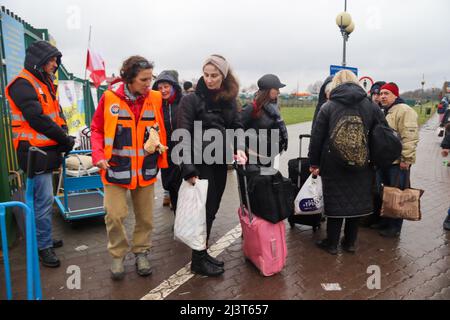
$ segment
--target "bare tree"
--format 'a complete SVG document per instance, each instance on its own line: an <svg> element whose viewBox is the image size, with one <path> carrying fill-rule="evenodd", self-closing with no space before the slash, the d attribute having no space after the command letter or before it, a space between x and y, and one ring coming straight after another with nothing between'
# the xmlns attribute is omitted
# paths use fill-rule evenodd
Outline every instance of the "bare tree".
<svg viewBox="0 0 450 320"><path fill-rule="evenodd" d="M320 91L321 86L323 85L323 81L319 80L312 84L308 85L307 90L309 92L312 94L318 94Z"/></svg>
<svg viewBox="0 0 450 320"><path fill-rule="evenodd" d="M242 88L242 92L245 93L252 93L257 91L258 89L257 85L255 84L251 84L250 86Z"/></svg>

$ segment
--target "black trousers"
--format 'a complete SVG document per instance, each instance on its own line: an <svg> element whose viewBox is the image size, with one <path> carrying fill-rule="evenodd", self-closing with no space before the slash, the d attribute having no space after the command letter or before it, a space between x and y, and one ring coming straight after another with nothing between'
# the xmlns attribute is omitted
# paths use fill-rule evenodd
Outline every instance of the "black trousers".
<svg viewBox="0 0 450 320"><path fill-rule="evenodd" d="M351 218L337 218L327 217L327 237L331 245L337 247L340 237L342 225L345 219L344 236L344 240L347 245L352 245L356 242L359 224L360 217Z"/></svg>
<svg viewBox="0 0 450 320"><path fill-rule="evenodd" d="M216 214L219 209L221 200L225 189L227 178L227 164L214 164L212 165L197 165L196 167L200 174L199 179L208 179L208 186L206 206L206 213L207 235L207 242L208 242L210 235L213 223L215 219Z"/></svg>

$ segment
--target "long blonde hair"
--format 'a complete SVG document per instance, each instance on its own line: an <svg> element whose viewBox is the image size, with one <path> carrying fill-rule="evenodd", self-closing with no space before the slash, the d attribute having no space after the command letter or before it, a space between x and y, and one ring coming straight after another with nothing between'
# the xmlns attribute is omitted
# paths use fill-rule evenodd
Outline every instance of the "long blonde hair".
<svg viewBox="0 0 450 320"><path fill-rule="evenodd" d="M349 82L354 83L359 85L359 82L357 77L352 71L346 70L344 69L335 74L331 83L331 85L330 92L340 85Z"/></svg>

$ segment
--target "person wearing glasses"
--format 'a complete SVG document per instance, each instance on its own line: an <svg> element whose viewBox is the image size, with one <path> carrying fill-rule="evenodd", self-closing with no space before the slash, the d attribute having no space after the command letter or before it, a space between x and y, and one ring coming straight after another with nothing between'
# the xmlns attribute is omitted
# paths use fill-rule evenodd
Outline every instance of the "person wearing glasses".
<svg viewBox="0 0 450 320"><path fill-rule="evenodd" d="M120 73L121 78L114 82L103 95L95 112L91 126L92 132L91 139L93 151L93 163L101 169L102 180L104 184L104 205L106 212L105 221L107 230L108 242L107 247L112 258L111 275L113 280L121 280L125 274L123 261L129 249L124 222L129 213L126 192L130 189L136 223L133 234L133 245L131 249L136 258L137 273L141 276L148 276L153 272L146 256L151 247L151 237L153 226L154 186L158 172L160 168L167 168L167 153L162 150L166 144L166 136L164 122L162 115L162 97L160 92L151 90L151 84L153 77L153 64L143 57L133 56L124 61ZM150 150L147 146L149 141L153 142L156 136L157 143Z"/></svg>

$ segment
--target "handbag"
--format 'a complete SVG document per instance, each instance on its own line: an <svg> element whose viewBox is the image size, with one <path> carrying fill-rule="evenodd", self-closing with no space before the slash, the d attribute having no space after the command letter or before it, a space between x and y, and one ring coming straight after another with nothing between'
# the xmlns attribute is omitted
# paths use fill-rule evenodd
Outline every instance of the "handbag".
<svg viewBox="0 0 450 320"><path fill-rule="evenodd" d="M402 190L398 187L388 186L383 186L382 201L382 206L380 216L392 218L399 218L414 221L420 221L422 217L420 206L420 199L424 192L424 190L410 187L410 178L408 172L406 179L405 185L409 186ZM399 186L400 174L399 172L396 185Z"/></svg>
<svg viewBox="0 0 450 320"><path fill-rule="evenodd" d="M295 188L289 179L282 176L280 172L272 168L274 174L261 174L261 167L254 165L248 165L244 171L239 165L237 169L239 183L243 183L243 176L246 176L248 181L248 189L250 204L252 209L252 213L274 224L279 222L287 218L293 214L294 210ZM241 195L245 189L241 187Z"/></svg>

